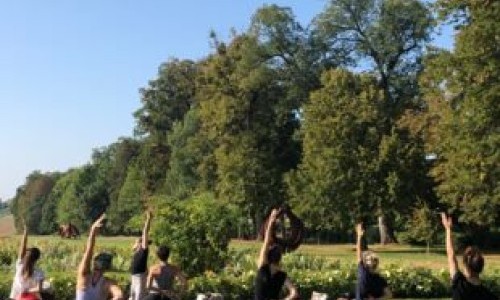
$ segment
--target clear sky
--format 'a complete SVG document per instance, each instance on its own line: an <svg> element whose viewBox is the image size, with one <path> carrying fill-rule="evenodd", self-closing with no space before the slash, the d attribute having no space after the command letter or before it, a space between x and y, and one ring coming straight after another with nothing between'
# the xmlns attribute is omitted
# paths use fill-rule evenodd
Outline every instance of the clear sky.
<svg viewBox="0 0 500 300"><path fill-rule="evenodd" d="M23 183L26 176L33 170L50 171L62 171L88 162L93 148L104 146L116 141L120 136L131 136L135 122L132 114L140 105L138 89L146 85L148 80L156 76L158 66L171 57L196 59L207 55L211 50L208 36L211 29L215 30L222 39L227 39L231 28L241 31L246 29L255 10L266 3L274 3L292 8L299 21L305 26L324 7L326 0L291 0L287 1L255 0L105 0L68 1L64 0L39 1L16 0L1 2L0 10L0 198L6 200L14 196L16 188ZM447 27L441 37L436 38L436 44L450 49L452 43L451 32Z"/></svg>

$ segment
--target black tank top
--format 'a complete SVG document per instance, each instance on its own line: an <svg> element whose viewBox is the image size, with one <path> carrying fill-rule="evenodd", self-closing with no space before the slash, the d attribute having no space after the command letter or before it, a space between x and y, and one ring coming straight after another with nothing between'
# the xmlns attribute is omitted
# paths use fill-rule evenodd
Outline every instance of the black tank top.
<svg viewBox="0 0 500 300"><path fill-rule="evenodd" d="M139 274L146 273L147 269L147 262L149 250L149 248L145 248L145 249L140 248L140 249L136 251L133 255L131 266L131 274Z"/></svg>
<svg viewBox="0 0 500 300"><path fill-rule="evenodd" d="M254 300L262 300L279 299L280 292L281 292L287 276L286 272L279 271L272 276L271 271L269 264L266 264L259 269L255 280L255 291Z"/></svg>

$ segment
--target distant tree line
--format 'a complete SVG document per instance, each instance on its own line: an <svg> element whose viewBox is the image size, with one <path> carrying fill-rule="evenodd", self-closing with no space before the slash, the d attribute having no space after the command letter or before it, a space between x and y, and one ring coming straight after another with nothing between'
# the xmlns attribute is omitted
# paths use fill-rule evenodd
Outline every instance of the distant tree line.
<svg viewBox="0 0 500 300"><path fill-rule="evenodd" d="M500 3L495 1L439 0L432 4L415 0L331 0L307 27L297 22L291 9L268 4L256 11L247 30L233 35L229 41L221 41L212 33L213 52L198 61L171 59L160 66L157 77L140 90L141 106L134 114L136 121L134 136L123 138L108 146L94 150L91 161L84 166L57 173L32 172L11 201L11 209L17 220L24 215L32 233L53 234L57 223L71 222L84 231L104 209L109 213L109 234L131 234L139 230L138 222L145 208L161 208L174 201L186 201L208 193L217 202L234 206L235 235L254 236L266 212L273 206L288 203L305 222L310 234L332 236L339 240L347 240L356 221L362 220L379 226L382 241L394 240L396 232L406 231L412 240L426 242L432 237L434 213L442 209L456 216L466 236L483 238L500 229L500 40ZM450 22L456 27L455 48L451 51L429 47L430 35L440 22Z"/></svg>

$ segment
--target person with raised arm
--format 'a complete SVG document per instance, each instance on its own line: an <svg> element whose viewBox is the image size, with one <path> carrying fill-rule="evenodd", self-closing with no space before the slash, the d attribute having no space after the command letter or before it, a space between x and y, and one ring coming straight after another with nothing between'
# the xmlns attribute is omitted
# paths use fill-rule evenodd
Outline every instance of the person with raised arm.
<svg viewBox="0 0 500 300"><path fill-rule="evenodd" d="M392 298L392 292L388 287L387 282L377 271L379 260L375 253L369 250L363 251L363 238L365 231L361 222L356 225L356 257L358 266L357 275L357 283L355 293L355 300L370 299L385 299ZM349 294L337 299L342 300L353 299L353 295L349 293Z"/></svg>
<svg viewBox="0 0 500 300"><path fill-rule="evenodd" d="M147 270L147 264L149 252L149 245L150 243L149 238L150 222L151 224L152 213L148 210L146 214L146 220L142 232L142 236L136 240L133 249L133 256L131 266L131 277L130 300L139 300L143 298L145 293L145 286Z"/></svg>
<svg viewBox="0 0 500 300"><path fill-rule="evenodd" d="M280 212L279 210L273 209L270 214L264 236L264 241L260 251L258 262L258 269L255 281L254 300L275 300L279 299L280 294L284 286L289 294L284 299L290 300L299 298L297 290L285 272L280 269L280 264L282 253L281 247L279 245L273 244L273 237L272 237L274 225Z"/></svg>
<svg viewBox="0 0 500 300"><path fill-rule="evenodd" d="M77 272L76 300L105 300L109 299L118 300L124 300L123 295L121 290L117 283L110 279L104 276L104 273L110 269L112 264L112 255L107 253L99 253L93 260L93 269L90 268L90 264L92 259L95 245L95 240L99 230L103 225L106 216L104 213L92 224L84 253Z"/></svg>
<svg viewBox="0 0 500 300"><path fill-rule="evenodd" d="M143 300L180 300L183 294L187 289L187 281L186 277L178 267L169 263L168 260L170 253L170 249L164 245L157 248L157 257L159 258L160 262L150 268L148 275L146 286L149 293ZM175 279L180 281L182 290L178 293L173 288Z"/></svg>
<svg viewBox="0 0 500 300"><path fill-rule="evenodd" d="M446 235L445 239L447 256L452 288L452 300L498 300L498 298L485 287L481 283L479 276L484 267L484 259L479 249L474 246L470 246L465 249L463 256L464 274L459 270L458 263L455 254L452 236L452 231L453 223L452 218L446 215L446 213L441 213L441 218L443 226L444 226Z"/></svg>
<svg viewBox="0 0 500 300"><path fill-rule="evenodd" d="M44 273L35 266L40 257L41 253L39 249L35 247L29 248L26 247L28 238L27 227L23 219L22 221L23 225L23 234L18 254L18 258L16 262L16 269L11 291L9 298L16 300L37 300L42 299L41 295L44 278Z"/></svg>

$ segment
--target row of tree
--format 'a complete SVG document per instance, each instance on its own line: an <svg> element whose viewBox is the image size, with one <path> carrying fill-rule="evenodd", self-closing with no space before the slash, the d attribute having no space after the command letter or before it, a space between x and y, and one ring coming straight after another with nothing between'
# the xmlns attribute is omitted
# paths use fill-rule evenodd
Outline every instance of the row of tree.
<svg viewBox="0 0 500 300"><path fill-rule="evenodd" d="M379 223L383 238L391 238L393 229L402 230L432 221L434 210L446 210L456 215L468 234L499 229L500 215L500 126L500 3L495 1L439 0L432 5L416 0L331 0L306 28L296 21L291 9L274 5L263 6L253 15L249 29L224 42L212 34L214 52L197 61L173 59L161 65L157 77L140 91L142 107L134 113L137 123L134 137L121 139L111 145L94 151L91 162L84 166L59 173L32 172L10 203L16 217L25 216L31 231L38 233L53 233L56 223L70 221L85 230L102 210L108 211L110 234L125 234L137 231L137 222L146 207L160 208L172 201L186 201L208 191L213 200L238 207L236 217L244 233L253 234L271 206L289 203L312 232L334 232L342 240L358 219ZM457 29L454 51L426 47L438 21L453 22ZM414 231L417 240L429 232Z"/></svg>

